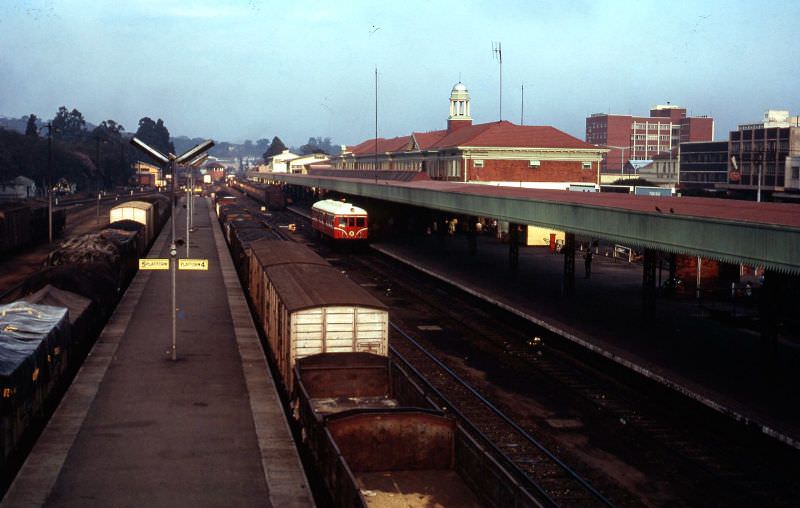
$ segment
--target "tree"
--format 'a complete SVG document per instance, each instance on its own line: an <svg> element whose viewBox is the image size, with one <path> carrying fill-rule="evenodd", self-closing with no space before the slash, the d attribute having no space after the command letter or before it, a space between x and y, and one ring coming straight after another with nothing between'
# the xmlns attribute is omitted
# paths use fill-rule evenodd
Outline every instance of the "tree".
<svg viewBox="0 0 800 508"><path fill-rule="evenodd" d="M281 153L288 148L283 143L278 136L275 136L270 144L269 148L267 150L263 155L264 160L266 161L273 156Z"/></svg>
<svg viewBox="0 0 800 508"><path fill-rule="evenodd" d="M65 106L61 106L52 121L53 137L61 137L65 140L70 141L78 141L86 137L86 123L82 114L77 109L73 109L70 113Z"/></svg>
<svg viewBox="0 0 800 508"><path fill-rule="evenodd" d="M330 154L335 150L331 144L331 140L328 136L324 138L320 137L310 137L307 143L299 148L299 152L304 155L315 153L319 153Z"/></svg>
<svg viewBox="0 0 800 508"><path fill-rule="evenodd" d="M256 141L256 145L254 149L254 152L264 154L268 149L270 144L269 140L265 138L261 138Z"/></svg>
<svg viewBox="0 0 800 508"><path fill-rule="evenodd" d="M31 114L28 118L25 133L26 136L38 137L38 128L37 121L38 119L35 114Z"/></svg>
<svg viewBox="0 0 800 508"><path fill-rule="evenodd" d="M128 147L127 140L122 135L125 127L110 119L102 122L92 131L91 136L95 143L95 161L99 173L103 178L102 186L125 185L131 176L126 161L126 151ZM95 175L96 181L99 175Z"/></svg>
<svg viewBox="0 0 800 508"><path fill-rule="evenodd" d="M99 137L104 140L112 140L116 141L121 139L122 132L125 130L122 125L117 123L113 120L109 119L102 122L92 132L92 137L94 138Z"/></svg>
<svg viewBox="0 0 800 508"><path fill-rule="evenodd" d="M174 146L170 139L169 132L160 118L154 122L150 117L143 117L139 122L139 127L135 135L139 139L148 145L164 154L170 153L174 153ZM154 161L146 161L151 163Z"/></svg>

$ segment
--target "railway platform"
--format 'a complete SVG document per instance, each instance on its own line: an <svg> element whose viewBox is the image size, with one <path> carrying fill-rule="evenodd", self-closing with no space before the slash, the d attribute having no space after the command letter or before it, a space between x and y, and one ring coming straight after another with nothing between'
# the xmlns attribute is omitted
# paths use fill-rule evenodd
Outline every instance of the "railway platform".
<svg viewBox="0 0 800 508"><path fill-rule="evenodd" d="M189 258L208 260L208 271L177 271L177 359L172 361L171 271L139 271L103 331L70 388L2 501L2 506L170 506L250 506L301 507L315 505L255 329L220 229L207 199L195 199L194 230L190 235ZM168 222L147 257L168 259L171 230ZM176 236L185 237L186 209L177 207ZM179 247L178 258L186 257L186 246Z"/></svg>
<svg viewBox="0 0 800 508"><path fill-rule="evenodd" d="M560 295L564 258L542 247L520 248L518 270L508 269L508 245L489 235L479 236L475 255L468 254L467 239L460 236L419 235L386 243L372 244L372 248L415 267L538 324L623 366L694 399L712 409L748 424L795 448L800 448L800 411L796 389L800 367L800 345L791 338L780 340L773 363L766 365L760 361L759 334L752 329L708 318L718 304L697 301L690 297L658 299L655 316L643 317L641 298L642 266L603 256L595 256L590 278L584 278L583 266L576 266L575 293L569 300ZM739 308L740 315L749 309ZM576 254L576 265L582 264Z"/></svg>

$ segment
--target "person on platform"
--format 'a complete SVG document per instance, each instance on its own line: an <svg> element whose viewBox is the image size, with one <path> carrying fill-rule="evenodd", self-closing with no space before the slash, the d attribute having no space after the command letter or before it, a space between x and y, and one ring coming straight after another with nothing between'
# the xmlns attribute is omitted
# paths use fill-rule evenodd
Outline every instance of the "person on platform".
<svg viewBox="0 0 800 508"><path fill-rule="evenodd" d="M591 275L592 253L591 249L589 249L584 255L585 275L585 279L589 279Z"/></svg>

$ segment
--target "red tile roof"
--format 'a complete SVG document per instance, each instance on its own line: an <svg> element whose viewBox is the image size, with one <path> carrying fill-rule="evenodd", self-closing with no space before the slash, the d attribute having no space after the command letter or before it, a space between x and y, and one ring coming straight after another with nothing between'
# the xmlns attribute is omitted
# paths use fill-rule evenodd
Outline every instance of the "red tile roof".
<svg viewBox="0 0 800 508"><path fill-rule="evenodd" d="M405 151L409 149L411 142L411 136L402 136L390 139L380 138L377 139L377 153L383 153L390 152ZM374 137L373 139L364 141L358 145L348 146L348 150L354 155L367 155L376 153L376 141Z"/></svg>
<svg viewBox="0 0 800 508"><path fill-rule="evenodd" d="M500 121L491 123L480 124L461 128L447 135L435 144L435 148L451 148L461 146L499 147L542 148L562 148L593 149L597 147L550 126L520 126L507 121Z"/></svg>
<svg viewBox="0 0 800 508"><path fill-rule="evenodd" d="M416 132L411 135L388 139L378 138L378 153L395 152L410 150L413 138L419 150L439 149L472 146L477 147L540 148L597 149L594 145L585 142L551 126L520 126L507 121L500 121L466 126L450 133L445 130L425 132ZM375 153L375 140L371 139L348 148L355 156Z"/></svg>
<svg viewBox="0 0 800 508"><path fill-rule="evenodd" d="M414 133L412 135L418 146L419 150L425 150L433 146L441 139L447 135L447 130L437 130L439 131L434 131Z"/></svg>

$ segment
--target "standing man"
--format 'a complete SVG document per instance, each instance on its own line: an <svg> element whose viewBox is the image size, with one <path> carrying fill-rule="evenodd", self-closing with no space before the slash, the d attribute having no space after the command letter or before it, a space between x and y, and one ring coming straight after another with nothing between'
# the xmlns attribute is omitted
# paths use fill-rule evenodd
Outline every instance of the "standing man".
<svg viewBox="0 0 800 508"><path fill-rule="evenodd" d="M585 267L585 279L589 279L591 274L592 252L590 247L584 255Z"/></svg>

